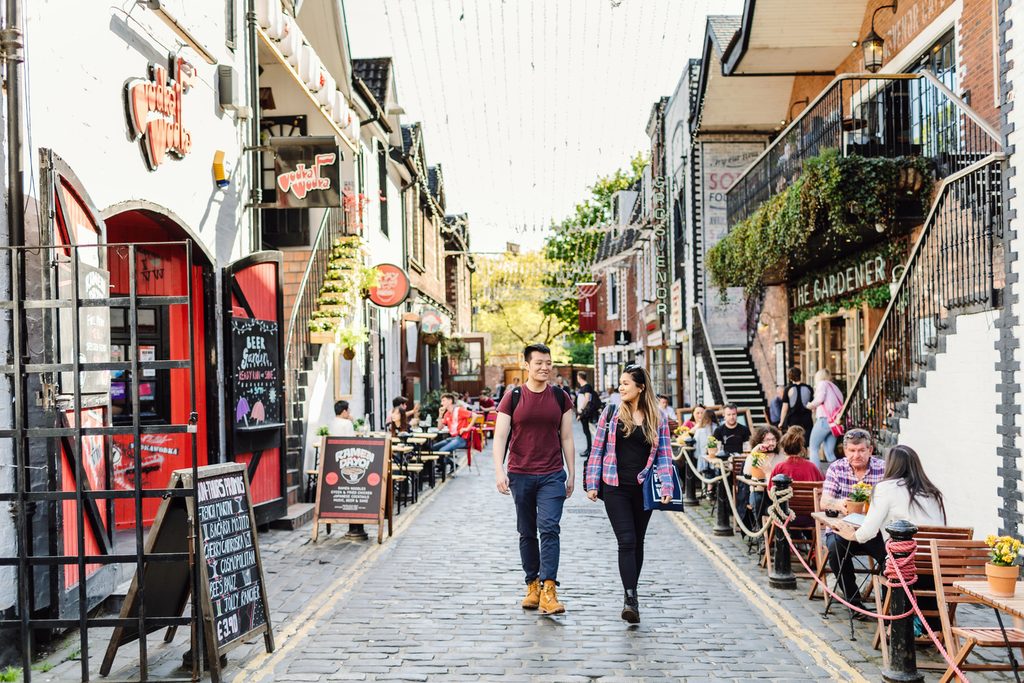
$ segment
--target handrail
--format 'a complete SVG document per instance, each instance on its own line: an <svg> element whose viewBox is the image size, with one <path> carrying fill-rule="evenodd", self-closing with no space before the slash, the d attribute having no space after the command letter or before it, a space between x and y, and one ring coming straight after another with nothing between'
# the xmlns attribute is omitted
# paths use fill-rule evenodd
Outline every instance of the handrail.
<svg viewBox="0 0 1024 683"><path fill-rule="evenodd" d="M722 375L718 365L716 356L708 335L706 321L704 317L703 311L700 305L694 305L694 311L695 319L697 323L697 331L701 337L700 341L702 345L702 354L705 358L710 357L711 361L713 375L711 383L713 392L717 394L714 398L716 402L721 405L728 403L728 400L724 385L721 379Z"/></svg>
<svg viewBox="0 0 1024 683"><path fill-rule="evenodd" d="M1007 156L1002 152L996 152L944 178L940 183L920 234L914 244L902 273L895 285L894 294L890 298L855 380L848 385L847 395L838 420L845 421L854 402L861 399L861 387L872 367L872 362L878 354L887 323L894 318L894 310L908 304L900 299L909 281L916 273L915 266L936 223L936 215L946 200L949 189L964 179L993 164L1005 160Z"/></svg>
<svg viewBox="0 0 1024 683"><path fill-rule="evenodd" d="M951 101L958 105L962 112L970 118L990 136L992 140L1002 147L1002 138L1000 134L966 103L960 98L947 86L943 83L929 70L925 69L920 72L920 75L930 82L946 95Z"/></svg>

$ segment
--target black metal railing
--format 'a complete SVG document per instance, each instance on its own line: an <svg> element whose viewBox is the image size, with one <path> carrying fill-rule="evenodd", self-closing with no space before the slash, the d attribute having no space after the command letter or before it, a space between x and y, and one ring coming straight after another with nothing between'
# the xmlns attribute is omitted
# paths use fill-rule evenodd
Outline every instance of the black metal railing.
<svg viewBox="0 0 1024 683"><path fill-rule="evenodd" d="M1001 149L999 134L932 74L926 71L919 74L894 74L890 75L852 74L839 76L800 114L746 170L727 192L727 216L729 227L748 217L766 200L784 190L802 173L804 161L830 149L838 149L842 155L874 157L922 156L931 159L937 178L946 177Z"/></svg>
<svg viewBox="0 0 1024 683"><path fill-rule="evenodd" d="M997 293L1002 283L996 267L999 261L999 239L1002 233L1001 174L1005 156L998 152L946 178L941 185L921 233L915 244L855 381L851 383L843 414L847 425L877 430L894 428L892 421L899 418L899 405L929 365L929 359L938 349L939 335L949 326L951 316L959 311L982 310L999 305Z"/></svg>
<svg viewBox="0 0 1024 683"><path fill-rule="evenodd" d="M287 423L289 436L297 435L293 423L298 413L295 408L302 403L302 394L298 391L301 373L305 371L306 359L315 355L314 345L311 340L308 322L318 307L318 300L330 259L332 249L337 239L347 234L347 223L345 213L341 208L328 208L323 217L292 307L286 334L285 354L286 358L286 399L288 403Z"/></svg>
<svg viewBox="0 0 1024 683"><path fill-rule="evenodd" d="M693 334L694 352L700 355L704 361L705 372L709 374L708 381L712 389L713 398L716 405L724 405L727 401L725 390L722 382L722 378L712 344L706 330L706 323L701 305L693 306Z"/></svg>

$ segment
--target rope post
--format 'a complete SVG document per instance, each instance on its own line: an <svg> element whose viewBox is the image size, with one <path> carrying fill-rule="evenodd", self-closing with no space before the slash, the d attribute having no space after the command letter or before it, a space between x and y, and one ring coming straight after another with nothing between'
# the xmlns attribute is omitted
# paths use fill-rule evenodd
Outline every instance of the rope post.
<svg viewBox="0 0 1024 683"><path fill-rule="evenodd" d="M720 450L717 456L720 462L727 464L722 469L722 475L716 486L716 522L712 532L716 536L734 536L734 531L731 516L731 508L728 496L727 490L731 485L731 456Z"/></svg>
<svg viewBox="0 0 1024 683"><path fill-rule="evenodd" d="M782 528L776 527L773 534L772 545L772 562L768 574L770 586L774 588L792 590L796 588L796 578L792 571L790 546ZM772 479L777 497L781 493L791 488L792 480L788 475L780 474ZM790 513L788 501L784 499L777 504L786 520Z"/></svg>
<svg viewBox="0 0 1024 683"><path fill-rule="evenodd" d="M695 506L699 504L696 494L697 484L697 478L694 472L696 468L695 449L696 441L692 436L685 439L682 455L690 466L684 466L684 495L683 500L684 506Z"/></svg>
<svg viewBox="0 0 1024 683"><path fill-rule="evenodd" d="M923 676L917 669L916 660L916 647L914 631L914 615L910 614L904 618L892 621L888 642L889 658L889 667L881 672L883 680L889 682L917 682L925 680ZM905 592L898 579L891 581L891 592L890 613L899 615L911 610L913 587L909 583ZM919 529L907 520L896 520L885 527L892 542L911 541ZM891 552L896 560L910 556L911 551Z"/></svg>

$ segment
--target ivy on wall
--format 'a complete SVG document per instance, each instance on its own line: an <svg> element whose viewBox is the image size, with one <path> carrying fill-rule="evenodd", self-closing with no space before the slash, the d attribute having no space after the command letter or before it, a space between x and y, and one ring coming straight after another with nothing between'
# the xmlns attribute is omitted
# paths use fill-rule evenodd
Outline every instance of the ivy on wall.
<svg viewBox="0 0 1024 683"><path fill-rule="evenodd" d="M752 215L736 224L723 239L710 249L707 256L707 266L713 282L724 293L726 287L741 286L750 297L761 291L766 277L862 243L869 234L890 229L894 225L900 200L908 199L919 202L923 213L927 213L934 181L928 160L921 157L873 158L852 155L843 157L834 148L804 161L802 173L785 190L762 203Z"/></svg>
<svg viewBox="0 0 1024 683"><path fill-rule="evenodd" d="M857 292L848 297L826 301L814 306L799 309L794 311L791 317L794 324L801 325L808 320L820 315L837 313L842 309L851 309L866 303L875 308L881 308L887 305L890 299L889 285L881 285Z"/></svg>

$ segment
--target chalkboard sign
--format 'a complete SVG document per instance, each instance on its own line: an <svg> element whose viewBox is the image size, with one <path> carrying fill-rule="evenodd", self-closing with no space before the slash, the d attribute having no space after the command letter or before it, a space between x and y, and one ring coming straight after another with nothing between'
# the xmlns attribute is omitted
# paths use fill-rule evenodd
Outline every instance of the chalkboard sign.
<svg viewBox="0 0 1024 683"><path fill-rule="evenodd" d="M319 451L318 481L312 537L316 542L320 523L378 524L378 543L383 541L383 525L385 518L391 520L390 492L391 448L390 437L342 437L324 436Z"/></svg>
<svg viewBox="0 0 1024 683"><path fill-rule="evenodd" d="M267 652L273 652L274 644L246 468L243 464L217 464L198 468L196 496L165 498L146 540L145 553L187 552L194 520L198 522L199 552L194 568L198 570L201 595L198 600L204 631L204 640L213 683L220 681L220 656L252 636L263 633ZM181 616L191 593L190 566L183 562L147 562L144 567L146 591L141 597L138 590L139 576L134 576L120 613L121 618L136 617L144 603L146 617ZM139 638L137 627L115 627L100 673L108 675L119 646ZM192 488L192 469L174 471L168 488ZM148 629L151 633L161 627L156 626Z"/></svg>
<svg viewBox="0 0 1024 683"><path fill-rule="evenodd" d="M232 419L235 432L251 431L281 427L283 423L282 396L282 373L279 342L279 325L277 321L251 318L231 317L232 369Z"/></svg>

